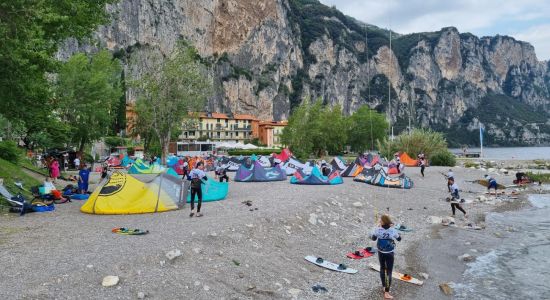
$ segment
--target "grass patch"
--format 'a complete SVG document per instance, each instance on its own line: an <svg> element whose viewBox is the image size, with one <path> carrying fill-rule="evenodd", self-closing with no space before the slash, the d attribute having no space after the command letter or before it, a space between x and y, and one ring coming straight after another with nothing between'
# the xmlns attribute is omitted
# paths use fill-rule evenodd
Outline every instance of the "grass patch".
<svg viewBox="0 0 550 300"><path fill-rule="evenodd" d="M537 173L527 172L526 174L531 180L535 182L550 183L550 173Z"/></svg>
<svg viewBox="0 0 550 300"><path fill-rule="evenodd" d="M20 193L28 199L32 199L31 193L23 191L17 187L14 183L17 181L21 181L25 189L29 190L31 186L39 185L42 183L27 174L22 170L20 166L14 164L4 160L0 158L0 178L3 178L5 188L13 194ZM3 198L1 198L3 202Z"/></svg>
<svg viewBox="0 0 550 300"><path fill-rule="evenodd" d="M467 168L475 167L476 169L478 166L478 164L474 162L473 162L468 161L464 163L464 167Z"/></svg>
<svg viewBox="0 0 550 300"><path fill-rule="evenodd" d="M26 168L31 170L44 176L49 176L48 170L45 168L40 168L34 165L31 161L31 160L25 157L26 158L21 158L18 163L18 165L19 165Z"/></svg>

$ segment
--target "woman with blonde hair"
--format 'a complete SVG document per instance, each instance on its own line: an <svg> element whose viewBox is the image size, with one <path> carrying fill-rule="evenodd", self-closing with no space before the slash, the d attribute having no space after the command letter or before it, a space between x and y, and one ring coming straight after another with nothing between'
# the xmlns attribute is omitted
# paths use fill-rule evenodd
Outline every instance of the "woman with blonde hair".
<svg viewBox="0 0 550 300"><path fill-rule="evenodd" d="M377 241L377 245L380 268L380 276L384 290L384 299L393 299L393 297L390 293L391 280L394 260L395 240L400 241L402 240L398 232L393 226L391 219L388 215L382 215L380 221L380 226L374 229L371 237L373 241Z"/></svg>

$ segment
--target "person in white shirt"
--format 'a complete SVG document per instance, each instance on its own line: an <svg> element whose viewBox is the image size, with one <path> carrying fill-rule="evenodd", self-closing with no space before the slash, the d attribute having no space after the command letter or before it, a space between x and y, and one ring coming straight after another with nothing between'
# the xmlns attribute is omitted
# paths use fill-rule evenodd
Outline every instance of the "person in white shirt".
<svg viewBox="0 0 550 300"><path fill-rule="evenodd" d="M465 219L467 215L465 211L461 206L460 203L459 188L457 184L455 183L454 179L450 179L452 180L449 180L451 184L450 188L451 190L451 206L453 218L455 215L455 210L457 209L463 212Z"/></svg>
<svg viewBox="0 0 550 300"><path fill-rule="evenodd" d="M75 168L77 170L81 169L80 168L80 160L77 156L74 160Z"/></svg>
<svg viewBox="0 0 550 300"><path fill-rule="evenodd" d="M45 190L45 194L49 194L52 190L57 190L52 181L50 177L46 177L46 178L43 184Z"/></svg>
<svg viewBox="0 0 550 300"><path fill-rule="evenodd" d="M448 191L451 192L452 192L451 189L451 184L452 186L451 180L455 181L454 180L454 174L452 170L453 169L449 169L449 170L446 176L444 177L446 177L448 181L447 183L448 187Z"/></svg>
<svg viewBox="0 0 550 300"><path fill-rule="evenodd" d="M395 240L401 241L401 237L396 229L392 227L393 223L388 215L382 215L380 222L380 226L374 229L371 238L373 241L377 241L377 245L380 267L380 276L382 284L384 288L384 299L393 299L393 297L390 293L390 288L391 284L394 259L395 244Z"/></svg>
<svg viewBox="0 0 550 300"><path fill-rule="evenodd" d="M190 202L191 206L191 210L190 217L192 217L195 215L194 211L194 207L195 195L197 195L198 199L196 216L201 217L202 215L200 211L202 202L202 184L203 184L202 180L208 180L208 179L204 170L204 164L202 161L197 163L196 167L189 174L191 181L191 188L190 190L191 194L191 198Z"/></svg>

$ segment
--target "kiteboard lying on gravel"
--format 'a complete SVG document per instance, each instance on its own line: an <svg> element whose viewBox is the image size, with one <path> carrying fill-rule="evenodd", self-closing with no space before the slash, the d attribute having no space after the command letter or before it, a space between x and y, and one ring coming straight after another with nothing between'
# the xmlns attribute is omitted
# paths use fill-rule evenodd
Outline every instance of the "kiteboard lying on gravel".
<svg viewBox="0 0 550 300"><path fill-rule="evenodd" d="M395 271L392 272L392 277L399 280L411 283L417 285L423 285L423 281L422 281L411 276L407 274L403 274ZM380 266L375 264L370 263L372 264L369 264L369 267L374 270L380 272Z"/></svg>
<svg viewBox="0 0 550 300"><path fill-rule="evenodd" d="M444 226L455 227L464 229L477 230L482 230L483 228L473 223L469 223L465 225L458 225L454 222L443 222L442 225Z"/></svg>
<svg viewBox="0 0 550 300"><path fill-rule="evenodd" d="M376 253L376 249L374 248L369 247L362 249L352 252L346 254L347 257L353 259L360 259L367 258L373 255Z"/></svg>
<svg viewBox="0 0 550 300"><path fill-rule="evenodd" d="M310 262L318 266L331 270L345 273L354 274L358 272L357 270L349 268L343 264L338 264L327 261L322 258L313 256L306 256L305 259Z"/></svg>
<svg viewBox="0 0 550 300"><path fill-rule="evenodd" d="M148 229L144 231L139 229L118 228L113 228L112 231L114 233L125 235L143 235L149 233Z"/></svg>

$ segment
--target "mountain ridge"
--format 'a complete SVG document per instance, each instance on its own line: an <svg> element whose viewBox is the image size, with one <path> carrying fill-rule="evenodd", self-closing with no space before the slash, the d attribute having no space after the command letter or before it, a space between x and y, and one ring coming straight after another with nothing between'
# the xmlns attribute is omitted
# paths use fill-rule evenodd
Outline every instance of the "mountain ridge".
<svg viewBox="0 0 550 300"><path fill-rule="evenodd" d="M527 119L515 120L511 110L498 110L498 116L488 118L480 113L491 114L485 108L500 102L502 106L516 105L523 115L542 113L547 119L550 114L550 62L538 61L532 45L506 36L478 37L470 33L461 33L454 27L445 27L438 31L394 36L390 51L388 31L369 24L365 24L315 0L260 0L256 1L214 0L174 0L170 1L154 0L140 1L123 0L107 8L113 15L112 23L97 29L95 47L105 47L117 53L123 51L125 77L138 78L150 55L168 54L178 38L183 37L193 42L201 55L212 63L211 71L217 87L216 95L211 98L204 110L253 114L265 119L287 119L292 109L305 98L321 98L328 105L341 105L347 115L365 104L387 114L389 106L387 82L391 83L391 118L397 132L405 130L410 115L414 127L429 127L446 132L451 145L474 144L480 120L487 122L487 142L496 145L534 145L550 143L550 127L548 121L531 123ZM73 40L58 55L63 58L80 49L92 51L94 46L81 46ZM136 95L131 89L126 92L126 102L135 102Z"/></svg>

